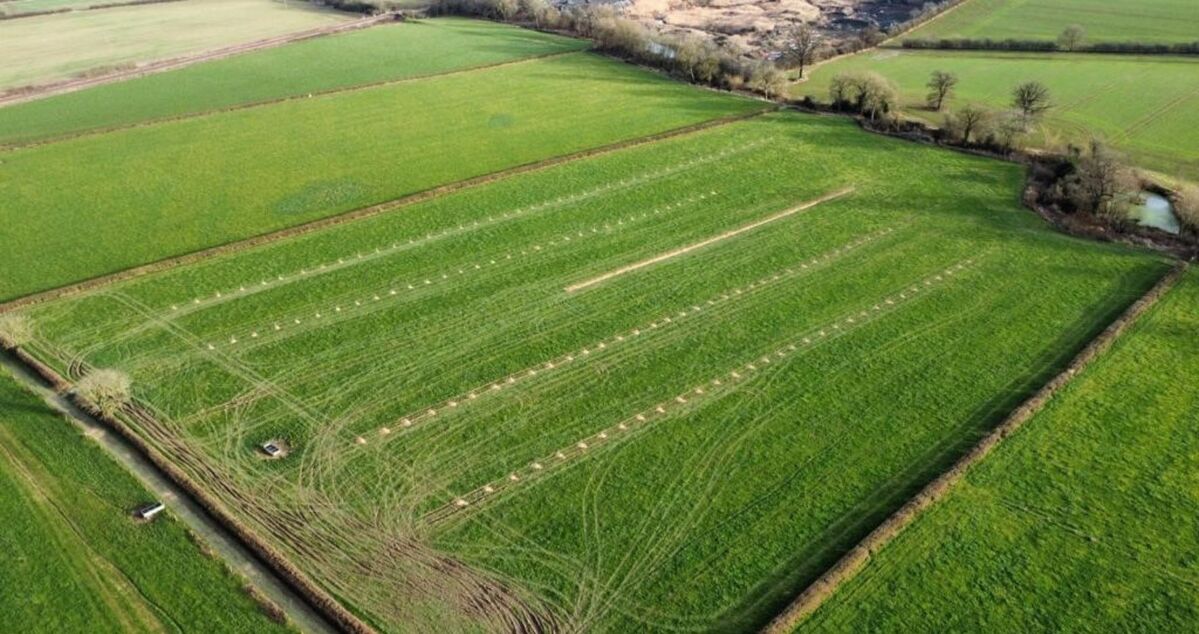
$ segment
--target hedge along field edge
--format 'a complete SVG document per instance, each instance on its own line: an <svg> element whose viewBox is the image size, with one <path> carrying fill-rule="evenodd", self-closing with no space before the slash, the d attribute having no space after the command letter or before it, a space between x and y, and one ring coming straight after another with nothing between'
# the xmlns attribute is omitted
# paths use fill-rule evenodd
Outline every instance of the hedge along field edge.
<svg viewBox="0 0 1199 634"><path fill-rule="evenodd" d="M201 62L219 59L266 48L270 48L293 42L369 27L391 18L390 13L379 16L369 17L329 26L316 28L216 49L191 55L156 61L136 68L108 73L92 77L85 77L44 84L0 90L0 107L37 100L45 97L77 91L104 84L171 70Z"/></svg>
<svg viewBox="0 0 1199 634"><path fill-rule="evenodd" d="M148 413L135 406L125 406L119 415L106 415L78 394L68 393L70 401L116 433L141 454L248 549L271 569L319 614L342 631L354 634L374 634L376 630L351 612L227 510L224 505L143 439L123 420L123 416L137 414L140 419L152 418ZM72 385L66 378L19 347L8 349L20 363L59 393L69 392Z"/></svg>
<svg viewBox="0 0 1199 634"><path fill-rule="evenodd" d="M955 485L962 480L971 468L986 458L1002 441L1016 432L1041 409L1080 372L1111 346L1114 341L1173 288L1186 272L1188 264L1179 261L1167 274L1092 341L1058 374L1015 410L998 426L943 474L931 482L868 535L809 586L781 613L762 630L763 634L788 634L814 612L846 582L855 577L869 562L874 555L884 548L924 512L950 493Z"/></svg>
<svg viewBox="0 0 1199 634"><path fill-rule="evenodd" d="M211 257L235 252L388 212L456 192L477 187L523 173L535 172L579 160L608 154L702 131L758 117L777 109L765 106L762 110L722 117L643 137L635 138L521 165L416 192L399 198L329 217L244 239L156 261L60 287L23 296L0 304L0 314L13 310L50 301L107 285L207 259Z"/></svg>
<svg viewBox="0 0 1199 634"><path fill-rule="evenodd" d="M385 86L420 81L438 77L482 71L577 53L576 49L537 54L514 59L408 77L381 80L360 84L332 88L258 101L253 101L231 106L145 120L131 123L88 129L26 141L16 141L9 143L0 143L0 152L42 146L85 137L96 136L129 129L145 127L267 106L290 101L370 89Z"/></svg>

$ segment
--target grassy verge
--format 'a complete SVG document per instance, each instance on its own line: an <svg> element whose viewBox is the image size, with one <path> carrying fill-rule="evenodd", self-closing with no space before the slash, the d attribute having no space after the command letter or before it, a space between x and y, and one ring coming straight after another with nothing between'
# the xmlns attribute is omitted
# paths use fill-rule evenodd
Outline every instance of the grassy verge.
<svg viewBox="0 0 1199 634"><path fill-rule="evenodd" d="M1194 428L1199 402L1185 379L1199 372L1195 330L1199 296L1199 276L1192 270L1174 291L1036 417L971 474L949 498L918 520L799 629L807 632L909 629L917 624L932 629L979 630L1130 630L1186 631L1199 624L1193 561L1199 554L1199 539L1186 527L1198 500L1193 480L1199 466L1199 436Z"/></svg>
<svg viewBox="0 0 1199 634"><path fill-rule="evenodd" d="M217 632L287 631L269 620L241 588L242 581L226 570L220 562L203 555L184 527L167 515L142 526L132 520L131 510L151 500L144 488L71 425L4 374L0 379L0 484L5 492L0 501L4 529L0 531L0 549L6 554L0 570L0 608L9 624L21 624L36 631L171 631L200 629Z"/></svg>

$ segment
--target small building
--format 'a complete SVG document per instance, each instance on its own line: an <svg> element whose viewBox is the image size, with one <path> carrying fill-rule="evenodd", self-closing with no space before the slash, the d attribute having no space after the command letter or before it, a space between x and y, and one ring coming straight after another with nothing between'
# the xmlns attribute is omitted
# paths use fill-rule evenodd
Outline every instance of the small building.
<svg viewBox="0 0 1199 634"><path fill-rule="evenodd" d="M277 458L283 456L283 450L276 441L271 441L263 444L261 447L263 452L268 456L272 458Z"/></svg>
<svg viewBox="0 0 1199 634"><path fill-rule="evenodd" d="M151 520L167 508L160 502L155 502L139 508L135 512L135 517L142 520L147 521Z"/></svg>

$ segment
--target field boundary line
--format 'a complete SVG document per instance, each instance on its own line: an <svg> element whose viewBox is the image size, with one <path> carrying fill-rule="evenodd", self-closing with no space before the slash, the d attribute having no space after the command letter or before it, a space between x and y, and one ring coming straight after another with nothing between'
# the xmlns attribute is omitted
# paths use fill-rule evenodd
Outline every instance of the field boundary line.
<svg viewBox="0 0 1199 634"><path fill-rule="evenodd" d="M252 101L225 107L143 120L132 123L84 129L74 132L24 141L0 143L0 152L4 152L37 147L127 130L148 127L274 105L311 98L359 91L480 71L485 71L507 66L586 52L586 48L537 54L530 56L473 66L407 77L387 79L256 101Z"/></svg>
<svg viewBox="0 0 1199 634"><path fill-rule="evenodd" d="M1082 372L1178 283L1188 268L1187 262L1179 262L1147 291L1093 339L1068 363L1066 367L1014 410L995 428L948 470L929 483L919 492L872 531L798 595L794 601L761 630L764 634L789 634L810 616L830 597L868 565L873 557L887 546L926 511L948 495L973 467L984 460L1000 443L1016 432L1046 406L1074 377Z"/></svg>
<svg viewBox="0 0 1199 634"><path fill-rule="evenodd" d="M120 0L107 2L72 8L71 7L22 13L8 14L0 14L0 21L4 21L70 13L80 13L106 9L131 7L132 6L178 2L183 0ZM1 5L16 0L0 0Z"/></svg>
<svg viewBox="0 0 1199 634"><path fill-rule="evenodd" d="M58 287L25 295L0 304L0 314L20 308L38 304L183 265L195 263L215 256L228 254L306 234L435 199L449 194L471 189L522 174L535 172L584 159L606 155L759 117L778 110L775 106L750 112L721 117L645 136L634 138L520 165L411 193L394 199L327 217L179 255L166 258Z"/></svg>
<svg viewBox="0 0 1199 634"><path fill-rule="evenodd" d="M614 270L564 288L567 293L572 293L601 283L608 280L685 254L737 236L832 200L848 195L856 189L852 185L823 195L767 217L692 244L684 246Z"/></svg>
<svg viewBox="0 0 1199 634"><path fill-rule="evenodd" d="M390 19L392 14L383 14L321 27L314 28L210 50L190 55L181 56L150 62L143 65L90 77L67 79L46 84L13 88L0 91L0 107L33 101L54 95L69 93L100 85L175 69L201 62L214 60L312 38L365 28Z"/></svg>

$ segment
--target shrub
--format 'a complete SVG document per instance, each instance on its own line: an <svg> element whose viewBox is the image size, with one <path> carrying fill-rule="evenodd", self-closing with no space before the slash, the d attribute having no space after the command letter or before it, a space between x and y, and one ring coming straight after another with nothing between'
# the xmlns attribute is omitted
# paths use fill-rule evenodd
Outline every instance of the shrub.
<svg viewBox="0 0 1199 634"><path fill-rule="evenodd" d="M112 415L131 400L131 380L125 373L112 369L99 369L88 373L75 385L75 392L104 415Z"/></svg>
<svg viewBox="0 0 1199 634"><path fill-rule="evenodd" d="M1190 236L1199 237L1199 186L1193 185L1182 185L1178 190L1173 200L1174 212L1183 228Z"/></svg>
<svg viewBox="0 0 1199 634"><path fill-rule="evenodd" d="M33 339L33 327L29 319L24 315L13 313L2 313L0 317L0 346L7 348L14 348L25 344Z"/></svg>

